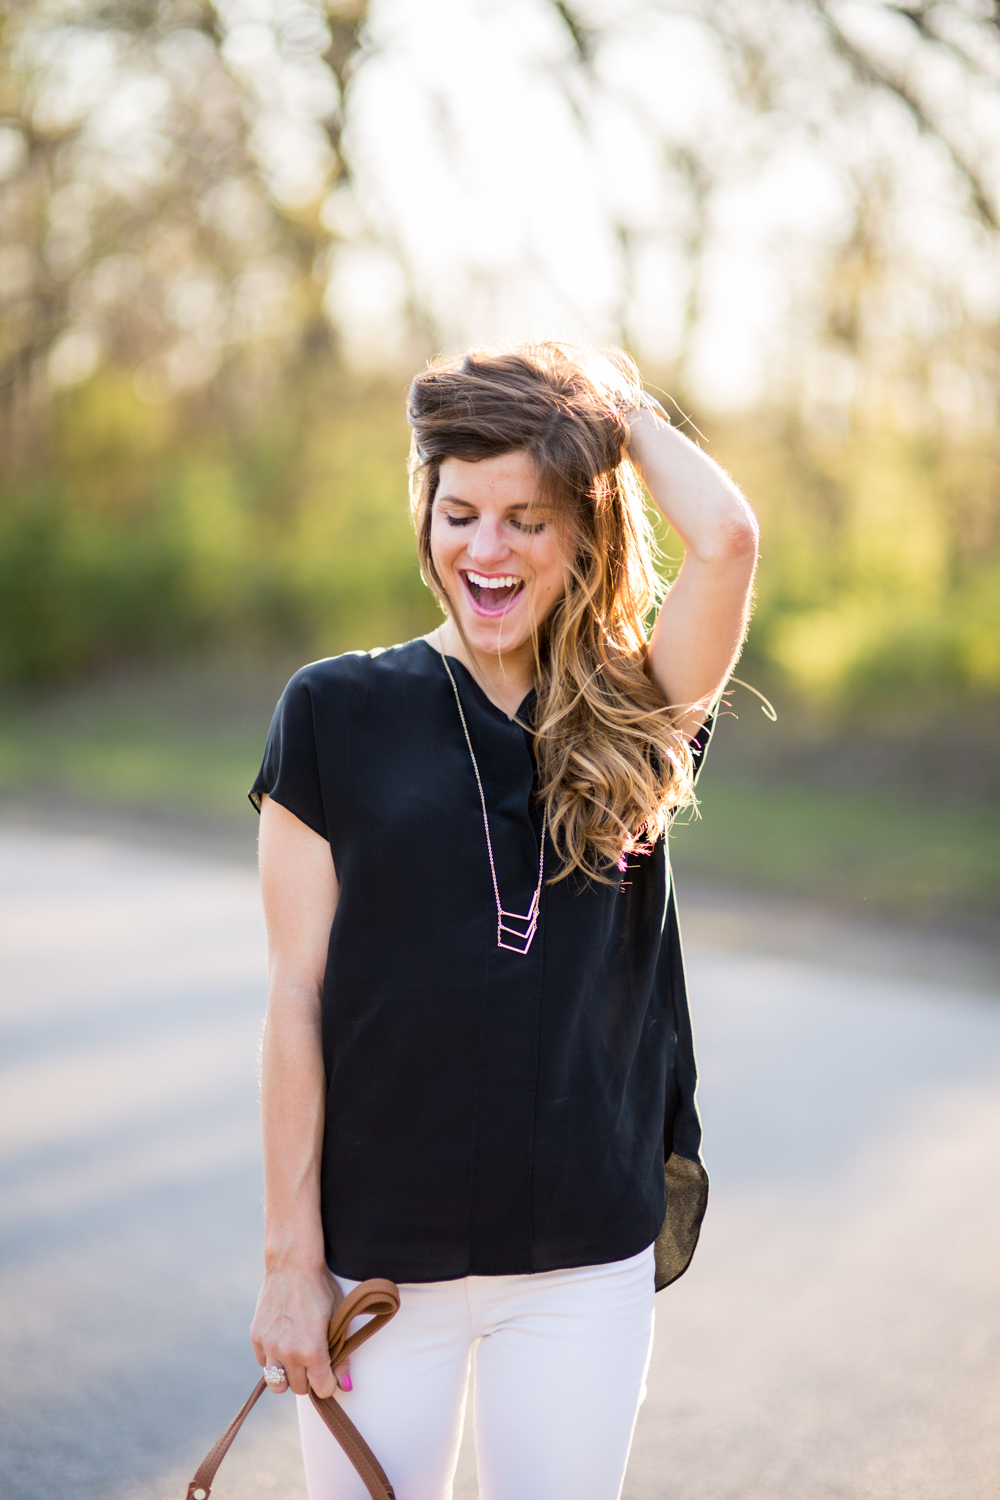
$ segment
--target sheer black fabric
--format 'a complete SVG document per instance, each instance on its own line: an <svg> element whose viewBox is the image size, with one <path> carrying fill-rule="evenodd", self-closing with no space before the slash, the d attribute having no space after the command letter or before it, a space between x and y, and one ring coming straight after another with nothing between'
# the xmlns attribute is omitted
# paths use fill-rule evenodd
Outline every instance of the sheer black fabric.
<svg viewBox="0 0 1000 1500"><path fill-rule="evenodd" d="M678 930L663 841L650 856L633 856L615 887L576 877L544 888L537 934L526 956L497 948L495 905L476 781L450 683L438 652L420 640L382 652L351 654L314 663L295 674L278 703L251 801L267 793L329 842L341 890L330 938L323 994L322 1032L328 1090L322 1170L322 1208L328 1264L343 1276L418 1281L551 1270L623 1259L658 1239L658 1285L681 1275L693 1253L707 1190L694 1097L695 1069ZM482 776L501 898L508 910L527 911L537 880L540 825L530 733L492 704L458 660L450 658ZM555 851L546 847L546 874L559 868ZM518 713L527 723L530 697Z"/></svg>

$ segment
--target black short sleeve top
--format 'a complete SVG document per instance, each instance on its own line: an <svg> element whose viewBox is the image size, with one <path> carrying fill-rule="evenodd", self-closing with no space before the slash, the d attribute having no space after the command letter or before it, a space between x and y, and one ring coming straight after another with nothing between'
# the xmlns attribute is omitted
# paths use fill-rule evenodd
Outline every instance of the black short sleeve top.
<svg viewBox="0 0 1000 1500"><path fill-rule="evenodd" d="M695 1247L706 1191L694 1097L695 1071L679 941L663 840L650 856L634 856L614 887L577 877L543 887L537 935L525 956L497 948L495 902L476 779L449 678L437 650L421 639L400 647L321 660L296 672L277 705L251 801L267 793L329 842L340 886L323 987L322 1032L327 1089L321 1196L328 1264L345 1277L421 1281L548 1270L620 1260L658 1240L659 1285L681 1273ZM483 782L501 900L510 911L527 911L537 881L541 822L530 733L491 702L458 660L450 658ZM546 876L559 870L555 850L546 847Z"/></svg>

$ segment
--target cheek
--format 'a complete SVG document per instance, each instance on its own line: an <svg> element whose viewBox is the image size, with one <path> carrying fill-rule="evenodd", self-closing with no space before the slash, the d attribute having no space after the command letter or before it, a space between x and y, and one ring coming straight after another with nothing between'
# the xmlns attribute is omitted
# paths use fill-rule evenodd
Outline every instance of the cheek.
<svg viewBox="0 0 1000 1500"><path fill-rule="evenodd" d="M536 577L540 586L540 591L549 601L553 601L564 592L566 585L566 572L560 551L557 547L548 547L543 558L538 559L536 565Z"/></svg>
<svg viewBox="0 0 1000 1500"><path fill-rule="evenodd" d="M438 572L442 572L448 565L450 558L454 556L455 549L453 545L449 545L453 540L453 534L446 525L442 526L438 518L433 518L431 524L429 536L429 543L431 559Z"/></svg>

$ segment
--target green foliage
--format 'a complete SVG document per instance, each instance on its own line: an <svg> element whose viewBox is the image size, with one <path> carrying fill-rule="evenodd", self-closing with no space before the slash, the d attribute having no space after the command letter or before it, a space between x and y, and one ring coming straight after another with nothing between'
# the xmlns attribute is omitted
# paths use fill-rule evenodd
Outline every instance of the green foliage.
<svg viewBox="0 0 1000 1500"><path fill-rule="evenodd" d="M183 586L186 560L163 510L127 522L83 512L73 504L73 495L54 478L5 494L0 523L0 668L9 681L40 682L68 675L125 655L157 652L182 644L193 632L193 622L185 618Z"/></svg>
<svg viewBox="0 0 1000 1500"><path fill-rule="evenodd" d="M438 609L418 574L406 496L407 433L401 386L303 373L251 424L221 409L144 405L126 377L106 370L57 405L45 459L7 475L0 488L0 675L9 683L42 684L108 666L236 641L316 655L402 639L431 627ZM786 419L759 417L706 423L712 452L738 477L760 513L763 538L758 607L743 672L830 713L876 721L905 712L928 715L1000 694L1000 446L993 440L872 428L832 438Z"/></svg>
<svg viewBox="0 0 1000 1500"><path fill-rule="evenodd" d="M901 714L916 719L1000 696L1000 446L992 434L907 433L887 424L845 432L835 440L778 419L721 425L713 450L746 488L761 518L762 552L757 608L749 649L750 661L794 696L841 717L889 722Z"/></svg>
<svg viewBox="0 0 1000 1500"><path fill-rule="evenodd" d="M681 877L697 877L720 885L815 899L864 912L927 921L958 922L995 933L997 893L1000 888L1000 802L928 806L926 799L793 782L746 781L713 771L710 760L700 787L702 817L675 826L670 853Z"/></svg>
<svg viewBox="0 0 1000 1500"><path fill-rule="evenodd" d="M0 489L0 672L12 684L41 684L111 664L145 659L215 642L260 640L272 649L286 641L317 654L395 640L431 627L437 608L419 576L408 515L406 480L407 435L400 393L333 387L296 407L279 403L257 430L230 430L142 406L114 375L101 375L63 404L57 413L47 462L5 478Z"/></svg>

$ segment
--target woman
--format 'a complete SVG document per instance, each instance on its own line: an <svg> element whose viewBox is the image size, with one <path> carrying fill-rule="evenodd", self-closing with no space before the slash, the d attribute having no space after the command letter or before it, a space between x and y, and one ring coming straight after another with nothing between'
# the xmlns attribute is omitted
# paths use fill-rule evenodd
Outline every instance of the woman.
<svg viewBox="0 0 1000 1500"><path fill-rule="evenodd" d="M705 1199L690 1036L663 835L673 810L689 801L700 733L730 674L745 633L758 536L751 510L729 479L645 398L631 360L545 343L439 362L414 379L410 394L412 507L422 571L446 615L437 631L401 647L320 661L295 674L278 705L253 799L261 812L260 867L269 946L270 1000L261 1074L266 1196L265 1276L250 1336L274 1388L337 1396L381 1460L401 1500L438 1500L450 1494L474 1354L476 1435L482 1500L613 1500L619 1494L650 1352L654 1288L682 1273L693 1251ZM326 1323L344 1292L369 1275L399 1282L402 1308L389 1326L333 1372L326 1354ZM364 1490L307 1398L298 1402L310 1500L363 1500ZM643 619L658 591L637 473L686 548L647 642Z"/></svg>

